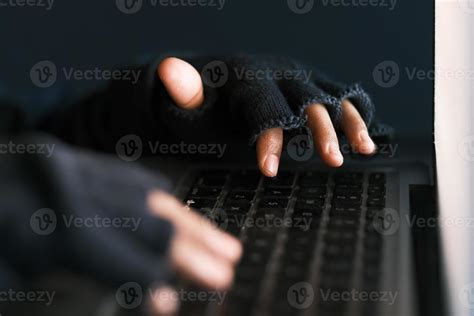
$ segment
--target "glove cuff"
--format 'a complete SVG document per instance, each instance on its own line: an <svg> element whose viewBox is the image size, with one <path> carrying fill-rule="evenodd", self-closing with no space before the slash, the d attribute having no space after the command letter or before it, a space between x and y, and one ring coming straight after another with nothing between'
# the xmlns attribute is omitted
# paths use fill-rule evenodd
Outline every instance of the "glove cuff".
<svg viewBox="0 0 474 316"><path fill-rule="evenodd" d="M375 108L373 103L370 97L363 89L360 84L349 85L345 90L343 90L339 97L341 101L347 98L355 106L367 126L370 126L373 120L375 112Z"/></svg>

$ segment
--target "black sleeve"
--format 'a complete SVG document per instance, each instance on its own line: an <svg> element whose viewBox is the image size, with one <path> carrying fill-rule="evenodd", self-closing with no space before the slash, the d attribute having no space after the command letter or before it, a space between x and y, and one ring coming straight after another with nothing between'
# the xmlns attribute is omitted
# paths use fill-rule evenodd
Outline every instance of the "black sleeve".
<svg viewBox="0 0 474 316"><path fill-rule="evenodd" d="M0 185L0 234L2 242L2 250L0 254L0 264L11 267L19 276L30 277L58 267L68 268L114 285L118 285L131 280L148 287L152 282L166 281L171 276L167 256L168 246L172 231L171 224L152 215L146 206L147 193L154 189L165 189L169 186L167 180L154 173L153 175L137 166L128 164L115 158L69 147L61 143L58 139L36 133L13 136L0 135L0 174L2 178Z"/></svg>

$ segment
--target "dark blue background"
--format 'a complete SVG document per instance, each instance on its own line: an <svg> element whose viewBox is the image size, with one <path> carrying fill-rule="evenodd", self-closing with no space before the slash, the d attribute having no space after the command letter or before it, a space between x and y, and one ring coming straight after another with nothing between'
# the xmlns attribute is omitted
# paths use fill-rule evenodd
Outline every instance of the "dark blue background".
<svg viewBox="0 0 474 316"><path fill-rule="evenodd" d="M0 52L0 81L4 86L2 91L23 99L34 94L44 94L44 89L36 88L29 79L29 71L37 61L50 60L60 67L109 67L122 63L141 53L176 51L228 52L237 51L257 52L290 55L313 63L340 80L351 81L361 81L376 101L379 117L397 128L399 135L416 135L428 139L432 132L433 84L432 80L409 80L404 68L428 70L433 69L433 1L398 0L394 11L389 11L387 7L346 7L322 6L322 0L315 0L313 11L304 15L295 14L288 7L286 0L227 0L222 12L214 8L200 7L189 8L151 7L148 0L140 12L133 15L125 15L118 10L114 0L97 0L65 1L57 0L50 12L40 8L0 8L0 37L3 43ZM400 66L401 76L399 84L392 88L380 88L371 76L375 65L384 60L393 60ZM70 90L73 85L76 93L85 91L97 83L91 82L66 82Z"/></svg>

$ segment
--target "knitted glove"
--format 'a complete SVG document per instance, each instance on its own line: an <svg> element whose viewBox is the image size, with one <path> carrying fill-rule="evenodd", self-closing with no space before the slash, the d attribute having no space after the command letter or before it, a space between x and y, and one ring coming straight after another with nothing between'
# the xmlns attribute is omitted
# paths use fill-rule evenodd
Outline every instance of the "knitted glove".
<svg viewBox="0 0 474 316"><path fill-rule="evenodd" d="M0 200L0 234L3 245L0 260L15 268L19 274L28 277L47 272L57 267L68 268L80 273L84 273L115 286L131 281L139 283L144 287L149 286L151 282L166 282L170 276L167 254L169 241L172 234L171 224L152 215L145 204L149 190L167 187L167 181L141 169L112 158L70 148L49 137L30 135L11 138L0 138L0 144L21 144L45 151L31 154L15 152L0 155L0 172L3 180L0 185L2 196ZM46 154L46 145L55 150Z"/></svg>
<svg viewBox="0 0 474 316"><path fill-rule="evenodd" d="M370 98L359 84L346 85L329 80L321 72L288 58L239 55L227 57L222 56L214 57L180 57L193 65L202 75L205 99L203 105L193 110L183 109L177 106L168 94L157 74L158 64L167 56L163 56L143 65L120 68L124 72L140 73L138 82L127 80L113 80L105 90L92 95L70 108L60 109L45 118L39 125L42 130L52 133L68 142L100 150L114 152L117 141L124 136L132 134L139 136L144 141L177 142L181 141L214 142L242 137L249 139L250 144L254 143L260 134L267 129L277 127L289 130L304 126L306 122L305 108L312 103L321 103L326 106L335 127L339 129L342 114L341 103L346 97L355 105L365 122L370 127L374 114L374 106Z"/></svg>
<svg viewBox="0 0 474 316"><path fill-rule="evenodd" d="M184 133L195 134L204 128L220 125L213 123L213 119L225 120L225 124L239 124L233 129L244 128L252 145L264 130L277 127L289 130L304 126L306 122L305 107L315 103L320 103L326 106L335 127L339 130L342 114L341 102L348 98L358 110L367 125L370 126L374 115L374 106L369 96L358 84L346 85L329 80L322 73L289 58L243 56L208 58L182 58L201 71L205 88L205 101L202 107L195 110L185 110L176 106L158 79L155 84L155 94L154 103L158 108L158 119L171 133L185 137ZM227 118L221 115L227 107ZM155 64L151 69L157 69Z"/></svg>

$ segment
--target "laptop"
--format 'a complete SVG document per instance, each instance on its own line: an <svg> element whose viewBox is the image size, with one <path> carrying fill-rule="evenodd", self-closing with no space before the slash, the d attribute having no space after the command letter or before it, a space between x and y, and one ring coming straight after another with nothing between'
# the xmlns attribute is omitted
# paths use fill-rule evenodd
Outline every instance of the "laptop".
<svg viewBox="0 0 474 316"><path fill-rule="evenodd" d="M312 154L307 155L309 140L304 140L305 135L290 135L282 159L281 170L276 178L265 178L255 169L254 152L237 144L228 147L232 151L217 163L198 163L168 169L173 175L180 174L174 193L192 210L212 220L218 229L224 230L240 239L244 247L244 253L237 267L233 287L227 292L207 299L183 300L180 314L186 315L474 315L474 283L470 283L470 232L468 228L449 225L452 221L469 218L470 193L474 157L470 147L473 141L471 124L472 84L467 76L451 80L438 74L448 69L472 69L471 22L474 8L469 1L436 1L436 44L435 145L427 143L422 144L399 138L388 144L386 139L376 139L379 148L398 148L389 154L382 152L366 160L351 154L346 155L344 167L337 169L328 168ZM200 291L183 284L183 291ZM452 112L453 103L458 107Z"/></svg>

